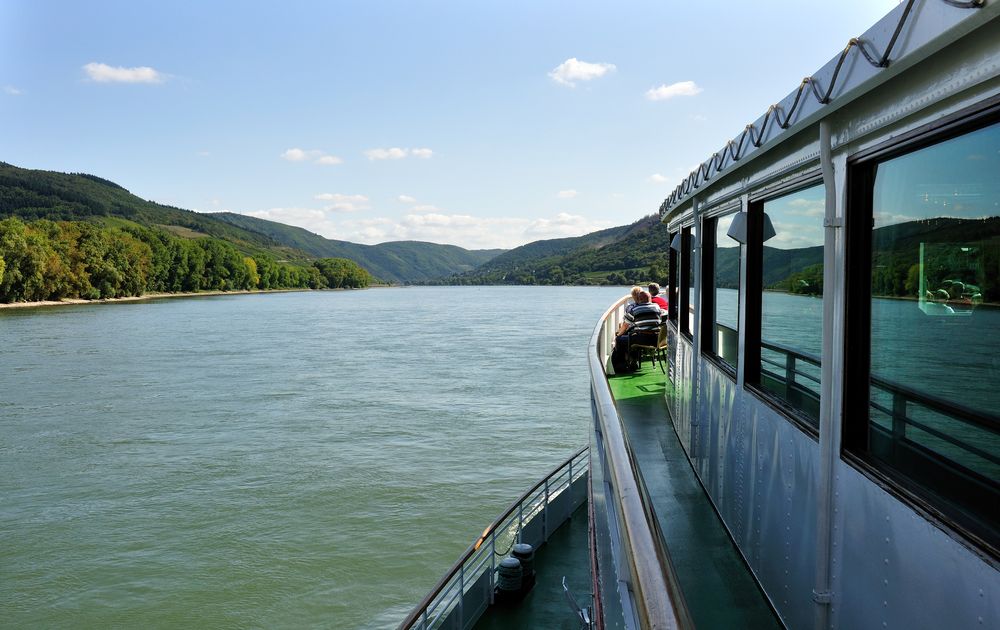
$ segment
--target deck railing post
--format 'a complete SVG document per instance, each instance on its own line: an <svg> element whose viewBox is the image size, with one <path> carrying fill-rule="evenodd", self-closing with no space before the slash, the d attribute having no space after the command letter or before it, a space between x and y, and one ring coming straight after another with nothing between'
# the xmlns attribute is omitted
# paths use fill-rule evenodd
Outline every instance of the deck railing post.
<svg viewBox="0 0 1000 630"><path fill-rule="evenodd" d="M548 510L550 494L550 485L549 478L546 478L545 483L545 500L543 510L542 518L543 540L548 541Z"/></svg>
<svg viewBox="0 0 1000 630"><path fill-rule="evenodd" d="M496 555L495 551L496 547L496 530L495 528L491 531L490 552L491 557L490 568L490 573L489 584L490 590L489 595L490 605L494 604L496 581Z"/></svg>
<svg viewBox="0 0 1000 630"><path fill-rule="evenodd" d="M464 595L465 591L464 587L465 579L464 581L465 565L461 565L459 577L459 594L458 592L459 599L458 603L459 621L458 627L463 628L465 627L464 620Z"/></svg>
<svg viewBox="0 0 1000 630"><path fill-rule="evenodd" d="M906 438L907 410L907 399L904 393L897 390L893 392L892 423L892 452L895 455L901 443Z"/></svg>
<svg viewBox="0 0 1000 630"><path fill-rule="evenodd" d="M786 387L789 391L795 382L796 356L792 353L786 351Z"/></svg>
<svg viewBox="0 0 1000 630"><path fill-rule="evenodd" d="M518 524L517 541L518 543L522 542L523 522L523 502L518 505Z"/></svg>

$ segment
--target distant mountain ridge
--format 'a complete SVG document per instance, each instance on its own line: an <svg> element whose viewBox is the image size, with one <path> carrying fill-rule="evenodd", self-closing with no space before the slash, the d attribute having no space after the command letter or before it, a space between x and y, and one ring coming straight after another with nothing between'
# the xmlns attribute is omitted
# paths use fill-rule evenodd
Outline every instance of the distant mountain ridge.
<svg viewBox="0 0 1000 630"><path fill-rule="evenodd" d="M666 280L667 230L657 215L650 215L628 225L610 228L581 236L536 241L511 250L483 263L478 269L449 278L445 282L457 284L626 284L636 281L655 279L661 282Z"/></svg>
<svg viewBox="0 0 1000 630"><path fill-rule="evenodd" d="M341 257L353 260L379 278L399 282L423 282L451 274L468 271L493 258L506 250L469 250L453 245L444 245L415 241L394 241L373 245L366 245L325 238L301 228L236 213L224 212L207 214L235 226L262 234L279 242L317 257Z"/></svg>
<svg viewBox="0 0 1000 630"><path fill-rule="evenodd" d="M304 262L315 258L340 257L353 260L381 280L402 283L417 283L472 270L504 250L467 250L456 246L414 241L390 242L371 246L327 239L304 229L233 213L199 213L140 199L118 184L91 174L68 174L51 171L26 169L0 162L0 216L16 216L28 220L42 219L93 222L111 226L124 220L148 227L167 230L176 236L187 238L210 236L228 241L247 255L268 254L277 259Z"/></svg>

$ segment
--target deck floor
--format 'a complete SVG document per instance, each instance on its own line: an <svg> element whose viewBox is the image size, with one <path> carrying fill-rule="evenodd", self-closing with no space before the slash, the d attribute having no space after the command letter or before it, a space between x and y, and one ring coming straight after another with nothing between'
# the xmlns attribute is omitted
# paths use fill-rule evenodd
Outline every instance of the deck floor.
<svg viewBox="0 0 1000 630"><path fill-rule="evenodd" d="M549 541L537 550L535 560L536 584L521 602L507 606L491 606L475 626L475 630L500 630L540 628L558 630L578 630L580 625L563 593L562 578L567 576L567 584L582 606L589 606L591 597L590 561L588 539L587 507L585 503L573 513L573 517L549 536Z"/></svg>
<svg viewBox="0 0 1000 630"><path fill-rule="evenodd" d="M626 433L651 500L693 622L697 628L782 628L780 623L732 541L696 476L673 428L665 401L666 388L672 386L657 366L644 363L641 371L634 374L609 377L609 381Z"/></svg>

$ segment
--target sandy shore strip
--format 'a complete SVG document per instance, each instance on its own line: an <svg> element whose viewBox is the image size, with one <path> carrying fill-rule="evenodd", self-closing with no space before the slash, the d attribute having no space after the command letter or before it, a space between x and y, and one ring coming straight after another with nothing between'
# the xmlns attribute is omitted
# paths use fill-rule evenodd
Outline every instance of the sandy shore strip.
<svg viewBox="0 0 1000 630"><path fill-rule="evenodd" d="M314 289L276 289L274 290L249 290L227 291L184 292L172 293L147 293L140 296L135 296L89 300L76 298L68 298L57 301L45 301L0 303L0 309L48 307L90 304L97 304L116 303L168 298L181 298L226 295L259 294L310 291Z"/></svg>

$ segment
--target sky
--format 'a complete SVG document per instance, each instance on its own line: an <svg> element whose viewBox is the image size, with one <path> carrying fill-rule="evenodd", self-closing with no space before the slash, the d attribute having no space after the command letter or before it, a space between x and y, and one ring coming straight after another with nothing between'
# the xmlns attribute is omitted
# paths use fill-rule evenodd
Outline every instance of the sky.
<svg viewBox="0 0 1000 630"><path fill-rule="evenodd" d="M0 0L0 160L26 168L89 173L114 181L144 199L201 212L235 212L303 227L329 238L369 244L399 240L421 240L475 249L510 248L535 240L579 235L632 222L653 212L687 174L895 6L898 0L708 2L380 1L199 2Z"/></svg>

